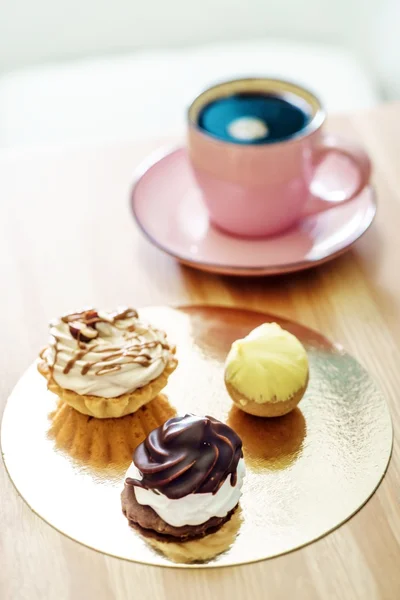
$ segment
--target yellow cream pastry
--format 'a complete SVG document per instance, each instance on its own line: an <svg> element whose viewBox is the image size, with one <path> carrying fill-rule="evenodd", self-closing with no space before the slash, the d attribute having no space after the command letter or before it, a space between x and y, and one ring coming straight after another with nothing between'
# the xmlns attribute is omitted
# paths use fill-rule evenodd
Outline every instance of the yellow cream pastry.
<svg viewBox="0 0 400 600"><path fill-rule="evenodd" d="M294 335L283 329L277 323L265 323L253 330L245 338L234 341L225 363L225 384L232 399L239 408L246 412L257 416L270 417L281 416L291 411L300 401L303 396L307 386L309 374L308 360L306 350L298 339Z"/></svg>

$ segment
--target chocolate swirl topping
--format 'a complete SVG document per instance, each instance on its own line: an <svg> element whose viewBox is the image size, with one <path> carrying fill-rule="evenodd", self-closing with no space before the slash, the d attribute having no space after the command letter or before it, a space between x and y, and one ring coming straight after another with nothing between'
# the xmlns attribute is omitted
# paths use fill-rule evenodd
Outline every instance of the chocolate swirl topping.
<svg viewBox="0 0 400 600"><path fill-rule="evenodd" d="M232 487L236 484L238 461L243 457L242 443L238 435L227 425L211 417L202 417L188 414L183 417L175 417L169 420L162 426L152 431L143 443L138 446L134 454L133 462L142 474L142 480L127 478L126 484L157 491L171 499L178 499L194 493L216 493L229 475Z"/></svg>

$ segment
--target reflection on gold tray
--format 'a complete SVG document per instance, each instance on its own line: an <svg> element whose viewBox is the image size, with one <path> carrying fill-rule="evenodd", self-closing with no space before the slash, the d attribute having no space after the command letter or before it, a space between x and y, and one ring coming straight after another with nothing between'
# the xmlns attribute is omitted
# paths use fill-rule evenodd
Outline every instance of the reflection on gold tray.
<svg viewBox="0 0 400 600"><path fill-rule="evenodd" d="M232 406L226 423L237 432L243 441L243 448L246 465L251 466L252 469L261 471L265 469L275 470L284 469L297 459L301 452L302 446L306 433L306 424L301 410L297 408L286 415L272 419L264 419L245 413L235 406Z"/></svg>
<svg viewBox="0 0 400 600"><path fill-rule="evenodd" d="M132 460L133 451L147 436L154 429L176 414L175 410L169 403L165 394L161 394L152 401L139 409L136 413L116 419L98 419L79 413L62 400L58 400L56 408L49 416L50 426L48 433L49 438L54 440L56 449L65 452L72 458L84 465L100 470L107 469L112 474L124 473Z"/></svg>
<svg viewBox="0 0 400 600"><path fill-rule="evenodd" d="M153 548L149 542L129 526L121 511L120 498L125 472L135 447L151 429L177 413L209 414L228 423L242 436L247 471L241 504L241 518L232 522L237 527L225 548L220 548L214 557L204 556L200 568L247 563L285 553L309 543L340 525L362 506L377 487L387 467L392 445L392 425L384 397L366 371L350 356L328 342L323 336L297 324L256 312L218 307L187 307L182 309L153 308L140 311L142 316L166 331L177 347L179 366L169 380L165 396L161 395L144 409L131 416L99 422L78 413L57 401L33 365L22 377L8 400L2 424L2 448L7 469L18 491L33 510L58 530L81 543L111 555L147 564L192 567L186 564L187 554L171 554L171 549ZM283 417L267 420L247 415L232 405L223 382L223 362L232 342L263 322L275 320L300 338L307 348L310 361L310 384L297 410ZM208 539L209 546L221 541L221 536Z"/></svg>

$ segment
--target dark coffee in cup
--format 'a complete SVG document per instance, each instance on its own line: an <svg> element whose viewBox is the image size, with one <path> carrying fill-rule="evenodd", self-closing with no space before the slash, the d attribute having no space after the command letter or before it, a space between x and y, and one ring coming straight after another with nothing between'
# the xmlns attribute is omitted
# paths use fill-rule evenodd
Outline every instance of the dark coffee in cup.
<svg viewBox="0 0 400 600"><path fill-rule="evenodd" d="M356 145L323 133L325 115L321 104L314 94L301 86L286 81L264 78L252 78L229 81L212 86L195 98L188 110L188 151L194 175L213 224L231 234L252 237L275 235L290 228L303 217L337 206L338 202L346 202L354 198L368 185L371 167L367 154ZM313 189L314 176L319 164L331 153L340 154L353 163L359 175L352 190L336 190L331 194L324 195L324 190L317 196L318 190Z"/></svg>
<svg viewBox="0 0 400 600"><path fill-rule="evenodd" d="M214 99L203 107L198 116L198 126L206 133L226 142L242 144L266 144L288 140L300 133L310 122L312 118L312 113L309 105L293 95L280 96L272 93L249 93L243 92Z"/></svg>

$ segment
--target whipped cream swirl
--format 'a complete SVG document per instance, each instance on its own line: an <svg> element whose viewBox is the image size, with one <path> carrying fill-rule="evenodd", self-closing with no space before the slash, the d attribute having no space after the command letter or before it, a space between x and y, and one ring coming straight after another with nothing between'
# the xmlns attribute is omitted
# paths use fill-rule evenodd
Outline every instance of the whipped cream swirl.
<svg viewBox="0 0 400 600"><path fill-rule="evenodd" d="M168 344L165 333L141 322L136 311L127 307L113 312L106 312L90 309L66 315L50 323L50 342L41 355L48 365L53 378L58 385L82 395L91 395L109 398L132 392L146 385L158 377L172 358L173 349Z"/></svg>
<svg viewBox="0 0 400 600"><path fill-rule="evenodd" d="M187 525L193 526L203 524L213 517L224 517L237 506L240 499L246 470L243 458L240 458L237 467L235 485L231 484L230 476L226 479L216 493L193 493L179 499L172 499L155 490L135 487L135 496L138 504L150 506L167 524L176 527L181 527ZM139 469L132 463L125 476L136 480L142 478Z"/></svg>

